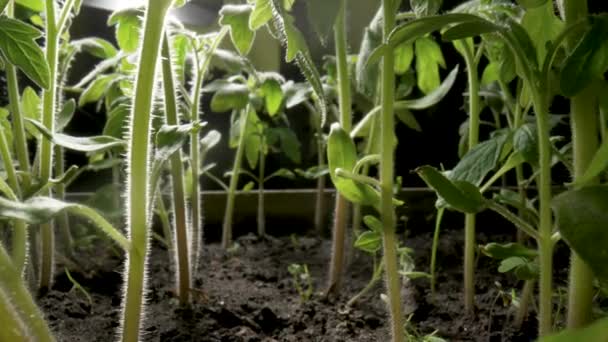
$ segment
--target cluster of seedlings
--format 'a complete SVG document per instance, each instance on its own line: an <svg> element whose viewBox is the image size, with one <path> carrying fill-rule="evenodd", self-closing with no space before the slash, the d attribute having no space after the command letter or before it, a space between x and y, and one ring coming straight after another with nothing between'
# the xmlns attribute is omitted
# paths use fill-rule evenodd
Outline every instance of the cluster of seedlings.
<svg viewBox="0 0 608 342"><path fill-rule="evenodd" d="M219 31L203 34L192 32L168 16L169 10L185 5L185 0L149 0L145 6L117 11L107 21L116 28L117 47L102 38L70 39L69 28L80 9L81 0L0 0L0 58L7 82L8 105L0 110L0 217L9 237L0 242L0 341L55 341L54 336L31 293L52 286L57 236L64 255L74 255L69 215L80 216L108 235L126 255L121 323L117 332L121 341L139 341L145 308L146 272L154 214L161 218L163 238L174 255L176 288L180 306L190 304L192 282L201 261L202 235L201 177L209 177L226 190L227 198L221 245L227 250L233 245L232 222L240 177L250 178L245 189L258 191L257 232L265 237L264 183L276 177L294 178L298 175L317 180L316 229L324 230L323 194L327 173L337 191L332 228L332 251L326 295L340 293L349 225L356 234L354 246L370 255L375 267L370 284L347 304L352 305L384 276L387 294L382 296L390 315L390 336L394 342L412 340L402 309L401 282L427 276L435 293L437 242L433 248L429 274L414 271L409 249L396 237L395 207L408 204L398 199L402 180L394 174L397 120L413 129L421 129L413 112L437 105L451 89L461 70L466 70L468 119L460 128L459 162L450 170L423 165L413 171L438 194L435 243L445 209L464 213L463 313L475 315L475 258L481 253L500 260L499 273L511 272L523 282L515 324L520 326L532 310L538 318L538 335L542 341L607 341L608 321L597 317L593 300L606 297L608 274L608 188L604 184L608 159L606 80L608 65L608 16L589 14L586 0L471 0L451 9L442 9L441 0L410 0L408 12L401 0L382 0L356 55L347 49L348 6L358 6L355 0L305 0L308 16L322 44L332 41L336 48L322 69L315 63L291 11L296 0L250 0L224 6L219 13ZM66 187L85 172L112 169L117 201L124 201L124 217L105 218L92 207L65 201ZM265 170L269 153L282 153L295 164L301 160L300 145L285 113L297 107L306 109L314 129L318 164L306 170ZM267 30L285 47L285 61L297 63L306 81L293 82L274 72L259 72L247 58L258 30ZM204 128L201 98L209 93L212 112L231 112L228 145L236 150L228 184L212 172L215 165L205 157L222 139L222 133ZM554 306L553 251L557 243L565 243L572 250L565 331L552 335L558 320ZM510 221L518 231L515 242L476 246L476 214L490 210ZM108 115L102 136L76 137L64 133L78 106L94 103ZM73 60L83 52L102 60L93 70L73 84L67 80ZM289 270L304 301L313 293L307 265L292 265ZM455 68L441 81L440 70L447 66L441 49L450 43L462 58L463 67ZM67 166L64 150L86 153L89 163L84 167ZM572 182L557 185L552 179L553 168L566 169ZM551 135L556 125L570 125L572 137ZM516 189L494 186L515 179ZM570 105L557 108L551 104L556 101ZM216 68L223 77L209 77ZM25 14L15 19L16 6ZM425 341L441 339L426 335Z"/></svg>

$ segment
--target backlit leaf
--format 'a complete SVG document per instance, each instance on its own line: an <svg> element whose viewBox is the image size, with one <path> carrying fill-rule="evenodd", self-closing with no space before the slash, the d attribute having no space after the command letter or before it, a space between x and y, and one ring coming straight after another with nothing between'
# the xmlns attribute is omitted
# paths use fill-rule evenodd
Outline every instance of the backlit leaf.
<svg viewBox="0 0 608 342"><path fill-rule="evenodd" d="M230 26L230 35L233 43L241 55L247 55L253 45L255 37L255 31L250 30L249 19L252 12L252 6L245 4L240 5L224 5L219 13L220 17L219 21L221 25Z"/></svg>
<svg viewBox="0 0 608 342"><path fill-rule="evenodd" d="M266 79L262 85L261 89L263 93L264 97L265 105L267 111L270 116L274 116L278 113L282 103L283 99L283 92L280 84L277 80L273 79Z"/></svg>
<svg viewBox="0 0 608 342"><path fill-rule="evenodd" d="M142 23L142 10L135 8L129 8L114 12L108 19L108 26L116 26L116 39L121 50L128 53L132 53L136 52L139 45L140 34Z"/></svg>
<svg viewBox="0 0 608 342"><path fill-rule="evenodd" d="M415 41L416 66L417 80L418 87L424 94L428 94L432 91L438 88L441 82L439 72L440 67L445 68L446 65L439 44L432 39L427 37L422 37Z"/></svg>
<svg viewBox="0 0 608 342"><path fill-rule="evenodd" d="M249 91L246 85L234 83L227 83L220 87L218 91L213 96L211 100L211 109L215 112L225 112L231 110L237 110L245 108L249 99Z"/></svg>

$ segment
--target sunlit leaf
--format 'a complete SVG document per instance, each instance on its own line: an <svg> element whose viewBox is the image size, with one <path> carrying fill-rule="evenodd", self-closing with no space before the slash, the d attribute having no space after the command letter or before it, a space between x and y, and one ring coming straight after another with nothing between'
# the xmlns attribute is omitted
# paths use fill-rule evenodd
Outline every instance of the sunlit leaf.
<svg viewBox="0 0 608 342"><path fill-rule="evenodd" d="M277 80L271 79L266 79L262 85L261 89L263 93L264 97L265 105L267 111L270 116L274 116L278 113L280 108L283 101L283 92L280 84Z"/></svg>
<svg viewBox="0 0 608 342"><path fill-rule="evenodd" d="M116 39L121 50L128 53L132 53L136 52L139 45L140 34L142 23L142 13L141 9L133 8L129 8L121 10L112 13L108 20L108 26L116 26Z"/></svg>
<svg viewBox="0 0 608 342"><path fill-rule="evenodd" d="M47 139L51 140L56 145L58 145L67 149L82 152L89 152L87 153L99 152L118 147L126 147L126 142L120 139L108 136L75 137L61 133L52 133L45 128L42 124L34 120L28 119L29 122Z"/></svg>
<svg viewBox="0 0 608 342"><path fill-rule="evenodd" d="M439 87L441 82L439 72L439 68L445 68L446 66L440 46L432 39L427 37L422 37L415 41L416 68L417 78L417 83L418 87L424 94L428 94Z"/></svg>

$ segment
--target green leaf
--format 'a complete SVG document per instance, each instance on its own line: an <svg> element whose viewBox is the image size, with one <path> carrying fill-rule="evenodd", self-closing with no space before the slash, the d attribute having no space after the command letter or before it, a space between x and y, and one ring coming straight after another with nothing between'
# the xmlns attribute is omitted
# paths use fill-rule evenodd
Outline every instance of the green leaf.
<svg viewBox="0 0 608 342"><path fill-rule="evenodd" d="M265 178L264 181L268 181L268 180L273 178L278 177L289 179L295 179L295 174L291 171L287 169L283 168L280 169L274 172Z"/></svg>
<svg viewBox="0 0 608 342"><path fill-rule="evenodd" d="M272 11L271 0L255 0L254 8L249 18L249 26L251 30L256 30L265 25L272 17Z"/></svg>
<svg viewBox="0 0 608 342"><path fill-rule="evenodd" d="M263 134L265 129L265 124L261 121L253 108L252 108L247 116L248 118L246 125L244 145L245 149L245 156L252 170L257 167L257 163L260 157L261 151L265 156L268 152L268 148L263 138ZM245 118L245 117L241 115L241 120Z"/></svg>
<svg viewBox="0 0 608 342"><path fill-rule="evenodd" d="M295 60L300 70L312 88L317 98L317 102L321 110L322 123L325 122L327 114L327 102L321 78L313 60L303 35L297 28L294 23L294 18L285 12L283 5L280 0L270 0L272 6L274 29L281 42L286 48L286 61L289 62Z"/></svg>
<svg viewBox="0 0 608 342"><path fill-rule="evenodd" d="M527 9L531 9L542 6L543 5L548 2L550 2L547 0L517 0L517 3Z"/></svg>
<svg viewBox="0 0 608 342"><path fill-rule="evenodd" d="M412 129L421 133L422 129L420 125L415 117L412 113L412 112L406 109L400 108L395 108L395 114L400 121L407 126Z"/></svg>
<svg viewBox="0 0 608 342"><path fill-rule="evenodd" d="M188 123L190 124L176 125L163 125L158 131L155 136L155 143L156 147L155 158L157 160L159 159L166 160L181 148L188 139L192 132L200 130L203 124L197 123Z"/></svg>
<svg viewBox="0 0 608 342"><path fill-rule="evenodd" d="M470 14L462 13L451 13L442 15L431 16L409 21L396 27L389 35L389 44L394 47L404 42L410 42L431 32L439 30L449 25L470 22L487 23L487 21L481 17Z"/></svg>
<svg viewBox="0 0 608 342"><path fill-rule="evenodd" d="M332 124L328 140L327 152L329 172L333 183L337 190L346 198L350 201L356 203L363 205L378 205L379 201L379 195L368 185L361 184L349 179L336 176L335 169L340 168L351 172L357 163L357 154L355 144L347 133L342 129L338 123Z"/></svg>
<svg viewBox="0 0 608 342"><path fill-rule="evenodd" d="M131 8L115 11L108 19L108 26L116 26L116 39L121 50L127 53L132 53L136 52L139 45L140 33L142 24L141 15L141 9Z"/></svg>
<svg viewBox="0 0 608 342"><path fill-rule="evenodd" d="M376 217L372 215L367 215L363 217L363 221L367 227L371 229L371 230L380 234L384 231L383 225L381 221Z"/></svg>
<svg viewBox="0 0 608 342"><path fill-rule="evenodd" d="M583 328L577 329L568 329L556 334L538 339L538 342L570 342L574 341L597 342L605 342L608 338L608 318L603 318Z"/></svg>
<svg viewBox="0 0 608 342"><path fill-rule="evenodd" d="M49 68L42 49L37 45L35 40L43 34L39 30L21 21L3 16L0 19L0 49L4 57L12 64L20 69L33 81L42 88L47 89L50 82L50 75Z"/></svg>
<svg viewBox="0 0 608 342"><path fill-rule="evenodd" d="M21 103L22 111L25 117L26 118L35 120L40 121L42 114L41 100L35 90L30 87L26 87L23 92L21 99ZM38 138L39 136L39 132L31 123L27 122L25 124L26 129L31 136Z"/></svg>
<svg viewBox="0 0 608 342"><path fill-rule="evenodd" d="M608 16L590 17L591 29L585 34L580 42L567 58L562 69L560 76L560 84L562 93L569 97L573 96L585 88L594 80L603 78L603 74L608 70L608 45L604 39L608 34Z"/></svg>
<svg viewBox="0 0 608 342"><path fill-rule="evenodd" d="M266 79L262 85L261 90L264 96L266 110L270 116L274 116L278 113L282 103L283 99L283 92L280 84L277 80L273 79Z"/></svg>
<svg viewBox="0 0 608 342"><path fill-rule="evenodd" d="M221 25L228 26L230 27L230 34L232 42L242 56L247 55L252 48L255 37L255 31L250 30L249 22L252 11L252 6L245 4L241 5L224 5L219 13L220 17L219 21Z"/></svg>
<svg viewBox="0 0 608 342"><path fill-rule="evenodd" d="M94 81L90 83L80 96L78 105L82 107L88 103L96 102L100 100L118 78L119 74L109 74L107 75L101 75L97 77Z"/></svg>
<svg viewBox="0 0 608 342"><path fill-rule="evenodd" d="M83 50L87 52L93 56L102 59L108 59L116 56L117 52L116 48L108 41L104 39L96 37L89 37L80 39L69 42L73 46L78 50Z"/></svg>
<svg viewBox="0 0 608 342"><path fill-rule="evenodd" d="M553 13L555 13L552 1L545 1L545 4L534 8L530 8L526 10L521 22L521 24L525 29L530 37L536 48L538 64L541 66L547 53L546 45L557 37L564 28L564 23Z"/></svg>
<svg viewBox="0 0 608 342"><path fill-rule="evenodd" d="M294 83L293 81L289 81L282 85L282 91L284 95L286 108L292 108L296 106L301 104L309 99L312 91L311 87L305 83Z"/></svg>
<svg viewBox="0 0 608 342"><path fill-rule="evenodd" d="M255 183L252 181L250 181L244 185L242 189L243 192L248 192L252 190L255 186Z"/></svg>
<svg viewBox="0 0 608 342"><path fill-rule="evenodd" d="M299 141L295 132L290 129L286 128L278 128L274 130L279 134L281 151L294 163L299 164L301 161L301 145Z"/></svg>
<svg viewBox="0 0 608 342"><path fill-rule="evenodd" d="M56 128L55 126L56 131L60 132L68 125L72 118L75 112L76 106L74 99L70 99L65 102L62 109L58 114L56 120Z"/></svg>
<svg viewBox="0 0 608 342"><path fill-rule="evenodd" d="M519 243L508 243L504 244L494 243L489 243L482 248L482 252L486 255L493 258L498 259L506 259L512 257L535 258L538 254L537 250L529 248Z"/></svg>
<svg viewBox="0 0 608 342"><path fill-rule="evenodd" d="M50 140L55 144L70 150L89 153L100 152L118 147L126 147L126 142L122 140L113 137L107 136L77 137L72 136L60 133L52 133L43 126L42 124L35 120L27 119L45 138Z"/></svg>
<svg viewBox="0 0 608 342"><path fill-rule="evenodd" d="M206 153L220 142L222 136L220 132L216 130L210 130L200 141L201 149L203 152L203 154Z"/></svg>
<svg viewBox="0 0 608 342"><path fill-rule="evenodd" d="M344 1L342 0L306 0L308 19L318 36L322 44L325 45L332 30L340 9Z"/></svg>
<svg viewBox="0 0 608 342"><path fill-rule="evenodd" d="M499 81L500 79L500 64L496 62L492 62L487 65L486 66L482 74L481 83L482 86L486 86L492 83L492 82Z"/></svg>
<svg viewBox="0 0 608 342"><path fill-rule="evenodd" d="M537 129L535 124L531 123L528 123L523 125L514 132L513 139L513 149L518 152L523 156L525 161L535 166L537 165L539 158L538 146Z"/></svg>
<svg viewBox="0 0 608 342"><path fill-rule="evenodd" d="M464 39L482 35L488 33L495 32L498 28L496 25L490 22L474 21L476 22L466 22L455 25L442 33L442 39L445 41L452 41Z"/></svg>
<svg viewBox="0 0 608 342"><path fill-rule="evenodd" d="M430 166L423 166L416 169L415 171L425 182L428 186L434 189L437 193L451 208L464 213L477 213L481 211L485 208L485 200L475 185L465 181L456 181L448 178L436 169Z"/></svg>
<svg viewBox="0 0 608 342"><path fill-rule="evenodd" d="M401 75L407 72L410 67L414 57L414 49L412 44L408 42L397 45L394 51L394 70L397 75Z"/></svg>
<svg viewBox="0 0 608 342"><path fill-rule="evenodd" d="M29 9L36 12L43 12L45 9L45 5L44 0L15 0L16 3Z"/></svg>
<svg viewBox="0 0 608 342"><path fill-rule="evenodd" d="M363 251L368 253L373 254L377 253L382 247L382 236L380 232L374 231L366 231L357 237L357 239L354 244L355 247Z"/></svg>
<svg viewBox="0 0 608 342"><path fill-rule="evenodd" d="M506 145L510 134L497 134L492 138L480 143L470 150L465 155L453 169L450 174L450 179L457 180L463 180L473 184L479 186L488 173L496 168L504 155L504 151L506 147L510 148L510 145Z"/></svg>
<svg viewBox="0 0 608 342"><path fill-rule="evenodd" d="M221 86L217 92L213 96L211 100L211 109L215 112L225 112L231 110L239 110L245 108L249 100L249 90L246 85L234 83L228 83Z"/></svg>
<svg viewBox="0 0 608 342"><path fill-rule="evenodd" d="M571 190L558 195L553 200L553 206L555 213L557 226L564 240L593 271L598 278L604 281L608 280L608 243L608 231L606 227L608 223L608 186L591 186L575 190Z"/></svg>
<svg viewBox="0 0 608 342"><path fill-rule="evenodd" d="M116 106L108 113L108 118L105 124L103 131L103 135L111 136L117 138L123 137L125 132L127 131L128 125L127 125L130 112L130 106L124 103Z"/></svg>
<svg viewBox="0 0 608 342"><path fill-rule="evenodd" d="M420 110L427 109L435 105L441 101L447 94L452 87L456 79L459 69L457 65L449 74L444 80L441 85L428 94L418 99L398 101L394 103L395 109L408 108L406 109Z"/></svg>
<svg viewBox="0 0 608 342"><path fill-rule="evenodd" d="M439 67L445 68L446 64L440 47L433 39L427 37L422 37L415 41L416 66L417 78L417 83L418 87L424 94L428 94L439 87L441 82L439 72Z"/></svg>
<svg viewBox="0 0 608 342"><path fill-rule="evenodd" d="M307 169L308 170L295 169L296 174L297 174L302 177L309 179L316 179L320 177L322 177L328 174L329 172L327 166L314 166Z"/></svg>
<svg viewBox="0 0 608 342"><path fill-rule="evenodd" d="M443 0L410 0L410 6L412 10L413 10L417 17L424 17L436 14L440 9L442 5Z"/></svg>
<svg viewBox="0 0 608 342"><path fill-rule="evenodd" d="M512 257L509 257L501 261L498 271L501 273L506 273L511 271L527 263L529 261L526 259L521 257L516 256Z"/></svg>
<svg viewBox="0 0 608 342"><path fill-rule="evenodd" d="M382 42L382 26L383 10L381 6L376 13L372 21L369 26L365 28L363 39L361 43L355 68L355 76L357 90L371 99L374 97L377 90L376 87L380 73L380 69L377 61L386 53L386 49L379 46L387 47ZM373 57L375 53L377 57Z"/></svg>

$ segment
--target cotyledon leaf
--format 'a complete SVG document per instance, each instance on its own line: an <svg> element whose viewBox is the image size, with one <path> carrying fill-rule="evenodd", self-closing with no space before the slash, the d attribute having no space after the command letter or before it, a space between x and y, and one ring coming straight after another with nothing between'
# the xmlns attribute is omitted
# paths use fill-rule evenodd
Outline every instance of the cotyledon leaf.
<svg viewBox="0 0 608 342"><path fill-rule="evenodd" d="M126 147L126 141L109 136L76 137L60 133L52 133L38 121L30 119L25 119L30 123L47 139L51 140L55 144L70 150L90 153L99 152L118 147Z"/></svg>
<svg viewBox="0 0 608 342"><path fill-rule="evenodd" d="M41 224L49 221L57 215L64 211L68 211L73 214L83 217L91 221L99 228L116 242L127 252L130 248L130 242L126 237L109 223L98 213L94 210L86 206L79 204L63 202L49 197L34 197L24 202L13 201L0 197L0 217L21 220L31 224Z"/></svg>

